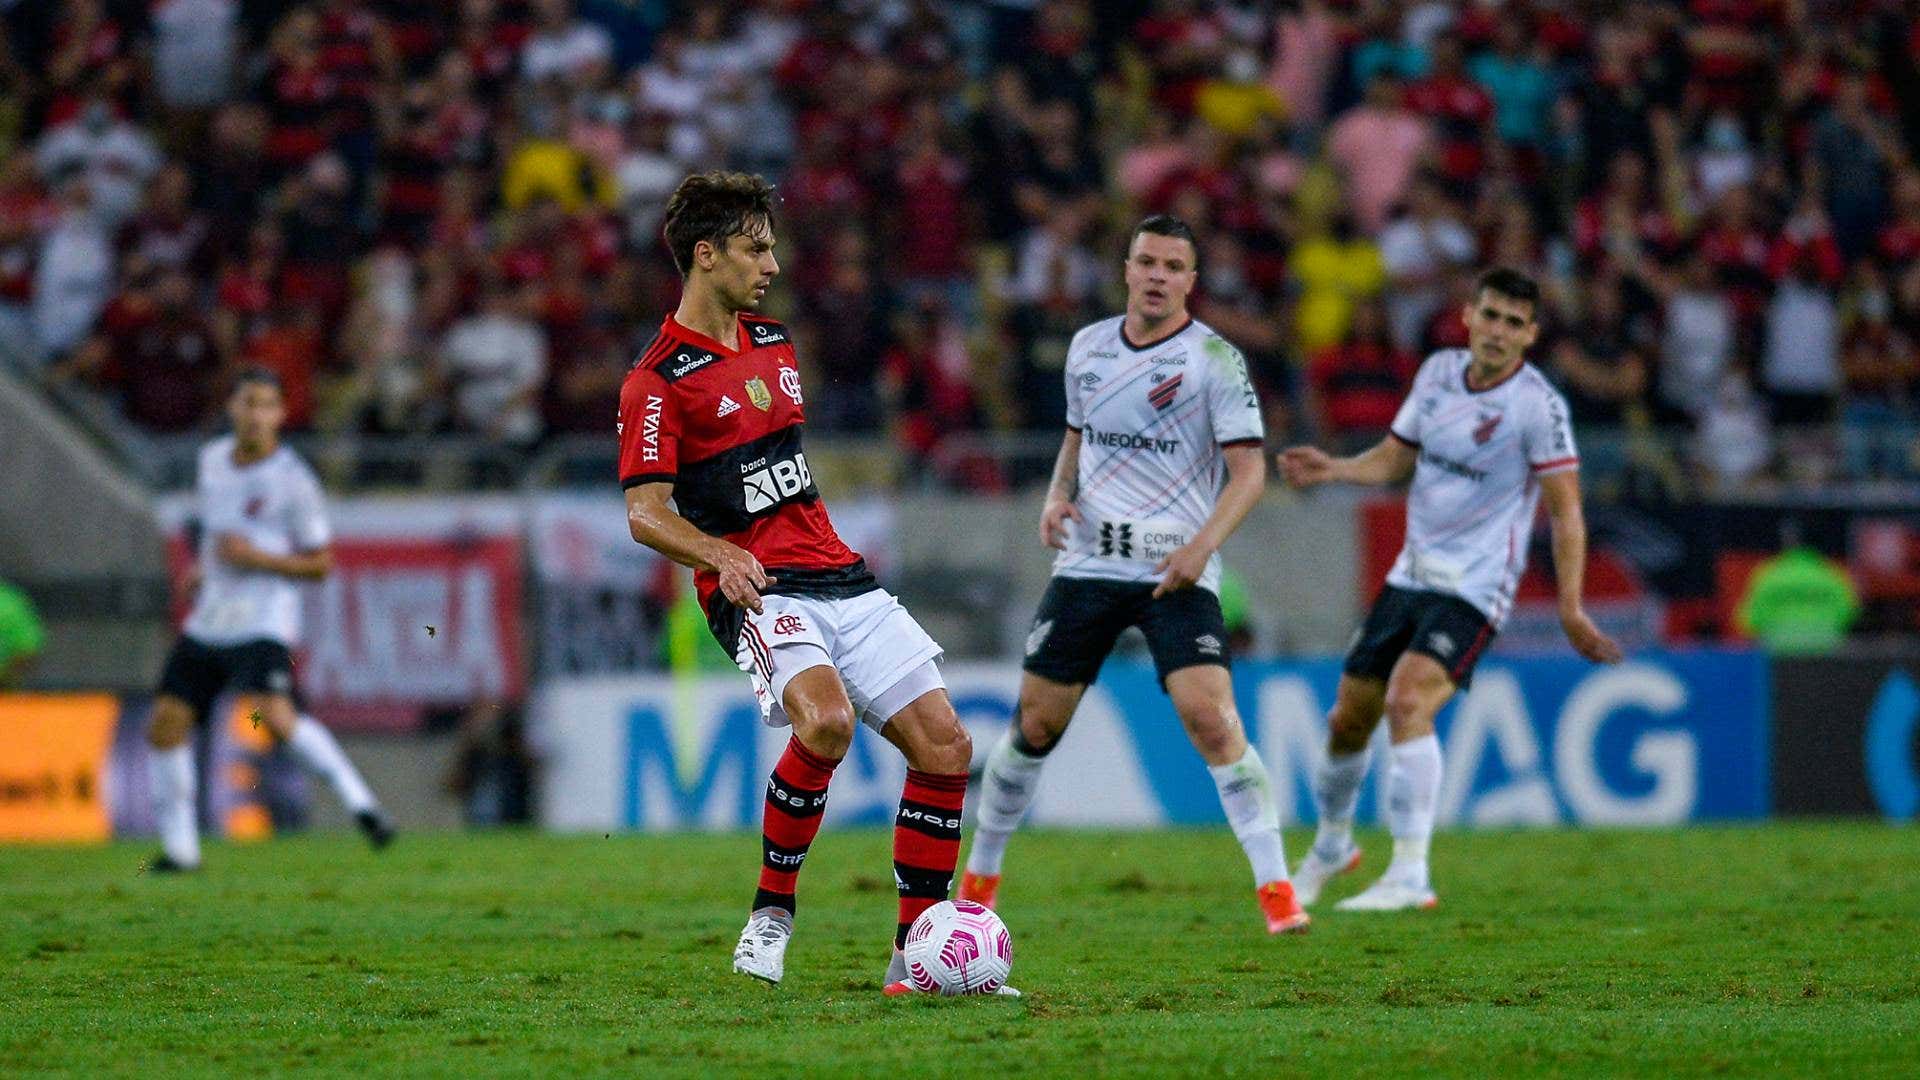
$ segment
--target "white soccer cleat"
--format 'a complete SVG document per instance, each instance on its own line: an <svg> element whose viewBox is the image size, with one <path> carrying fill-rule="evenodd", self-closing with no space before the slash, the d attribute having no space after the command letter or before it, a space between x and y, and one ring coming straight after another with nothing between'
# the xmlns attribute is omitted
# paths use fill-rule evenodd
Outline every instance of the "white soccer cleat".
<svg viewBox="0 0 1920 1080"><path fill-rule="evenodd" d="M1382 878L1364 891L1335 904L1335 910L1350 912L1386 912L1436 908L1438 903L1437 896L1430 887L1418 886L1387 878Z"/></svg>
<svg viewBox="0 0 1920 1080"><path fill-rule="evenodd" d="M1322 858L1317 847L1311 847L1291 876L1296 900L1304 907L1316 903L1328 880L1336 876L1353 871L1359 866L1362 858L1362 849L1356 845L1349 844L1345 855L1338 859L1329 861Z"/></svg>
<svg viewBox="0 0 1920 1080"><path fill-rule="evenodd" d="M792 920L782 911L770 908L752 912L733 954L733 970L776 985L781 982L784 972L784 955L792 934Z"/></svg>

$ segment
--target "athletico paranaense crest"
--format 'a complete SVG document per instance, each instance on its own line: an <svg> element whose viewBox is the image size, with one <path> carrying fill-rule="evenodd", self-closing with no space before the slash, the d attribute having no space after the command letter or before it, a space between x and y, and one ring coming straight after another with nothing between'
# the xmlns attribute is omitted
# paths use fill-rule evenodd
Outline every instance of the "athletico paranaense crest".
<svg viewBox="0 0 1920 1080"><path fill-rule="evenodd" d="M1148 393L1148 400L1156 409L1163 411L1171 405L1175 399L1182 380L1182 374L1173 374L1151 388Z"/></svg>
<svg viewBox="0 0 1920 1080"><path fill-rule="evenodd" d="M1472 433L1475 445L1483 445L1488 442L1501 422L1503 414L1499 413L1484 414L1478 418L1478 422Z"/></svg>
<svg viewBox="0 0 1920 1080"><path fill-rule="evenodd" d="M772 404L772 396L768 387L763 379L757 375L745 381L745 389L752 405L762 411L769 411Z"/></svg>

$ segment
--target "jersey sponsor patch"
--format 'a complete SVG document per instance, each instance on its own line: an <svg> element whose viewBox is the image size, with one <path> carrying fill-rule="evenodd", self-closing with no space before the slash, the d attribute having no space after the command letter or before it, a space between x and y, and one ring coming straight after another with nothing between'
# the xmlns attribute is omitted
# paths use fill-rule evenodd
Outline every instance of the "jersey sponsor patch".
<svg viewBox="0 0 1920 1080"><path fill-rule="evenodd" d="M786 342L790 340L784 328L775 324L756 322L747 322L746 325L754 348Z"/></svg>
<svg viewBox="0 0 1920 1080"><path fill-rule="evenodd" d="M796 453L790 458L777 460L742 475L744 511L751 514L773 507L806 491L811 487L812 481L804 453Z"/></svg>
<svg viewBox="0 0 1920 1080"><path fill-rule="evenodd" d="M659 442L662 410L664 405L664 398L659 395L648 394L646 398L642 416L641 447L641 454L643 462L654 463L659 461Z"/></svg>
<svg viewBox="0 0 1920 1080"><path fill-rule="evenodd" d="M1175 522L1161 521L1124 521L1102 520L1098 523L1098 553L1106 558L1139 559L1155 564L1189 543L1190 537L1185 527Z"/></svg>
<svg viewBox="0 0 1920 1080"><path fill-rule="evenodd" d="M675 382L718 361L720 357L713 352L689 347L685 347L675 352L658 366L663 377L669 382Z"/></svg>
<svg viewBox="0 0 1920 1080"><path fill-rule="evenodd" d="M722 418L740 410L741 405L729 396L723 394L718 405L716 413L716 418Z"/></svg>
<svg viewBox="0 0 1920 1080"><path fill-rule="evenodd" d="M1093 446L1135 450L1149 450L1164 454L1176 453L1180 448L1181 440L1131 433L1100 431L1090 426L1084 429L1083 437L1086 443Z"/></svg>

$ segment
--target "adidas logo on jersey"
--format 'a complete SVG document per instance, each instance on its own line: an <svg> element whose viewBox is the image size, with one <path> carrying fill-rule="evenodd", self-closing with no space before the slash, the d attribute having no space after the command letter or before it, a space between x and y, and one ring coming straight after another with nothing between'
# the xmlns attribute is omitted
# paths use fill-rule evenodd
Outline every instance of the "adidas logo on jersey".
<svg viewBox="0 0 1920 1080"><path fill-rule="evenodd" d="M716 418L725 417L739 410L742 406L729 396L723 394L717 409Z"/></svg>

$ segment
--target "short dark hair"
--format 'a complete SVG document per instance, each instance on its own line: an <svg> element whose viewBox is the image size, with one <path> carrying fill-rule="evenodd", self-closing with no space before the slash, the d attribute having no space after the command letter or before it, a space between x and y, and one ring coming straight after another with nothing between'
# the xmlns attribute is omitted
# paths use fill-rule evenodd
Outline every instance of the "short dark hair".
<svg viewBox="0 0 1920 1080"><path fill-rule="evenodd" d="M1194 270L1198 270L1200 258L1198 242L1191 226L1180 218L1167 214L1153 214L1141 220L1129 236L1128 249L1129 255L1133 244L1141 234L1152 234L1185 240L1194 252Z"/></svg>
<svg viewBox="0 0 1920 1080"><path fill-rule="evenodd" d="M691 272L694 247L702 240L723 248L731 235L745 235L762 221L769 230L774 226L775 187L757 174L716 171L691 175L682 181L667 201L662 232L677 269L684 278Z"/></svg>
<svg viewBox="0 0 1920 1080"><path fill-rule="evenodd" d="M242 369L234 378L231 392L236 394L249 386L267 386L284 395L284 382L277 372L263 366L253 365Z"/></svg>
<svg viewBox="0 0 1920 1080"><path fill-rule="evenodd" d="M1510 299L1527 303L1533 306L1537 318L1541 295L1540 287L1532 277L1520 271L1507 267L1495 267L1484 272L1477 281L1474 296L1478 297L1481 293L1489 291Z"/></svg>

